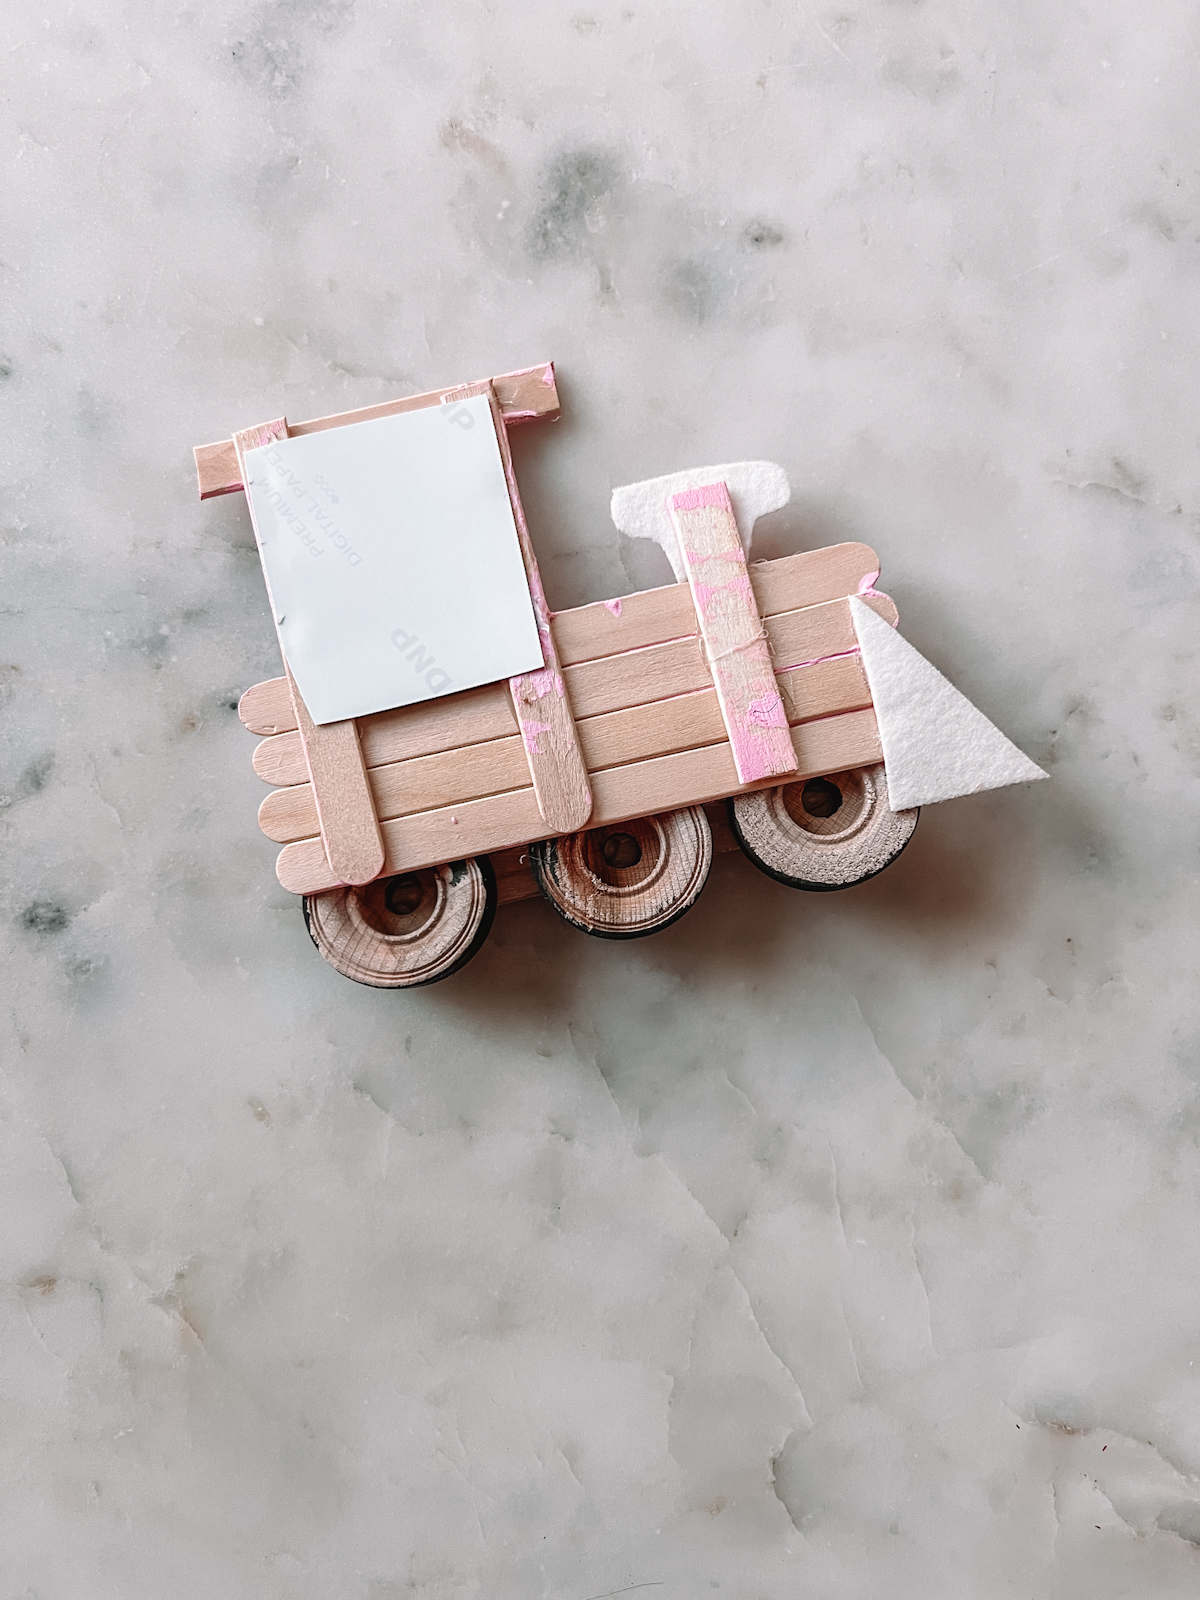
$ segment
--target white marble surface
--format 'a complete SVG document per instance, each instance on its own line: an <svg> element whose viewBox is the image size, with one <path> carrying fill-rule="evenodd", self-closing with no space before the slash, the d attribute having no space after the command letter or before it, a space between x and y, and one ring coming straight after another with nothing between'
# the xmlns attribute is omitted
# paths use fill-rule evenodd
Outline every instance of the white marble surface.
<svg viewBox="0 0 1200 1600"><path fill-rule="evenodd" d="M3 584L4 1061L0 1092L0 1598L154 1600L578 1600L653 1584L663 1600L1195 1596L1200 1581L1200 1026L1196 1013L1196 419L1200 205L1193 151L1200 26L1183 0L672 5L278 0L9 2L0 21L6 134L0 262ZM908 854L879 881L839 897L794 895L723 857L695 913L656 940L617 946L569 934L540 903L503 911L489 946L461 979L408 997L354 988L318 960L253 818L262 791L231 702L277 660L242 499L195 503L190 446L284 411L295 419L554 357L560 363L564 421L518 437L517 462L552 604L575 604L664 580L662 555L620 539L606 518L610 485L712 459L779 458L798 490L759 548L772 555L852 537L876 545L907 636L1044 766L1053 782L930 809Z"/></svg>

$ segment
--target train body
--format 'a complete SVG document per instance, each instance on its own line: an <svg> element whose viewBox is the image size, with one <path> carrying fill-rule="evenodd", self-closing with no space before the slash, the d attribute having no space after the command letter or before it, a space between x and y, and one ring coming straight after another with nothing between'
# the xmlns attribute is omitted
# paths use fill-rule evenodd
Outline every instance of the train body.
<svg viewBox="0 0 1200 1600"><path fill-rule="evenodd" d="M665 482L680 582L555 613L546 611L507 448L507 428L558 412L552 368L548 366L290 428L282 421L196 451L202 499L241 488L249 451L268 442L484 393L490 401L541 633L543 662L538 671L324 727L313 726L291 671L247 690L238 708L244 725L262 738L253 755L254 769L271 788L258 813L262 832L281 846L276 869L281 885L303 898L308 928L321 953L344 975L380 987L413 987L456 972L481 947L498 904L540 891L569 923L601 937L629 938L662 929L695 904L716 849L738 846L761 871L794 887L829 891L863 881L895 859L913 834L918 808L889 805L884 746L855 620L862 605L894 627L896 606L876 588L880 562L868 546L851 543L750 564L726 484L703 469Z"/></svg>

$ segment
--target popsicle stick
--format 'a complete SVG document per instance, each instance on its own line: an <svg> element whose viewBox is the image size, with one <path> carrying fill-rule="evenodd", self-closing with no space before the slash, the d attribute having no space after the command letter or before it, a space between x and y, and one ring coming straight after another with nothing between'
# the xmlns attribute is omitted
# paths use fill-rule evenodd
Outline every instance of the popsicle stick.
<svg viewBox="0 0 1200 1600"><path fill-rule="evenodd" d="M823 675L792 678L792 670L777 670L776 684L787 705L790 724L871 703L845 601L811 609L813 614L791 613L767 621L768 638L777 659L798 663L799 670L809 673L837 662L832 683L850 682L859 698L854 704L824 704L831 692ZM684 640L564 668L564 679L577 713L577 733L593 717L686 694L710 686L712 679L699 640ZM480 700L459 709L455 697L444 700L444 726L427 715L407 722L410 707L361 720L360 733L367 767L460 747L517 731L508 697L495 685L472 693ZM297 735L286 733L266 738L254 751L253 765L263 780L279 786L306 782L306 770ZM871 598L870 606L886 616L895 610L887 596ZM587 766L596 765L584 749Z"/></svg>
<svg viewBox="0 0 1200 1600"><path fill-rule="evenodd" d="M324 725L313 724L289 670L288 675L310 777L306 787L314 803L315 818L331 871L340 883L358 885L372 881L383 869L384 847L354 720Z"/></svg>
<svg viewBox="0 0 1200 1600"><path fill-rule="evenodd" d="M699 632L689 585L679 583L551 614L551 624L561 661L569 665ZM832 601L857 592L864 580L879 578L879 560L874 551L862 543L851 542L752 565L748 568L760 615L764 617Z"/></svg>
<svg viewBox="0 0 1200 1600"><path fill-rule="evenodd" d="M360 733L367 767L467 745L518 731L509 698L498 684L360 720ZM564 677L579 726L586 718L706 687L712 680L698 639L685 639L564 667ZM857 639L846 600L767 618L766 628L781 694L795 692L803 697L818 686L819 679L798 680L785 692L786 674L794 667L857 655ZM298 737L285 731L268 737L255 750L252 763L263 780L278 785L305 782L306 772ZM249 709L260 727L277 726L284 715L272 683L255 686L262 693ZM894 625L897 612L889 597L874 594L865 602ZM790 723L829 712L789 710ZM244 708L254 691L246 691Z"/></svg>
<svg viewBox="0 0 1200 1600"><path fill-rule="evenodd" d="M518 736L371 768L369 775L376 813L382 821L526 786L529 778ZM576 727L590 774L698 746L723 742L727 736L715 690L710 688L582 720ZM848 657L801 669L785 678L803 674L809 682L799 701L798 722L864 708L871 705L865 675L856 657ZM317 831L317 816L310 786L303 780L292 786L277 789L265 798L259 810L259 825L268 838L283 844L311 836Z"/></svg>
<svg viewBox="0 0 1200 1600"><path fill-rule="evenodd" d="M750 563L748 570L759 613L764 618L874 589L874 583L879 577L879 558L872 548L858 542L848 542L773 560Z"/></svg>
<svg viewBox="0 0 1200 1600"><path fill-rule="evenodd" d="M498 376L492 380L506 425L511 426L538 419L554 420L559 414L559 404L552 362ZM243 481L234 441L228 440L194 447L200 500L243 490ZM291 425L290 436L297 436L439 404L448 390L437 390Z"/></svg>
<svg viewBox="0 0 1200 1600"><path fill-rule="evenodd" d="M536 836L540 817L533 788L527 788L384 822L381 827L386 849L385 873L394 874L472 855L515 847ZM664 810L708 802L741 790L728 742L612 769L595 777L596 801L591 825L614 823ZM877 763L882 755L873 711L864 710L803 725L791 734L798 764L792 781ZM284 846L277 859L277 875L282 886L293 893L311 894L335 887L318 839L311 838ZM770 786L774 779L745 787L743 791Z"/></svg>
<svg viewBox="0 0 1200 1600"><path fill-rule="evenodd" d="M794 772L796 764L783 705L775 681L771 653L749 577L745 555L724 482L678 492L669 498L668 507L674 524L723 718L727 729L740 784Z"/></svg>
<svg viewBox="0 0 1200 1600"><path fill-rule="evenodd" d="M331 872L338 882L357 885L371 881L383 869L384 849L354 720L318 726L311 719L284 655L285 673L297 730L303 748L323 849ZM233 435L239 469L243 474L245 451L289 436L286 419L280 419L264 427L240 431Z"/></svg>
<svg viewBox="0 0 1200 1600"><path fill-rule="evenodd" d="M488 383L465 386L442 397L445 404L480 395L489 400L537 625L543 658L543 669L510 678L509 688L545 830L552 833L575 831L585 826L593 806L585 765L579 747L567 687L563 678L535 556L522 509L506 433L494 388Z"/></svg>
<svg viewBox="0 0 1200 1600"><path fill-rule="evenodd" d="M566 666L699 633L689 586L681 583L551 614L551 628L559 659ZM749 566L749 573L761 616L768 620L775 615L814 607L857 592L866 581L878 578L878 558L867 545L848 543ZM270 734L289 728L290 702L282 678L256 685L246 691L239 705L240 718L253 733ZM434 714L461 697L442 698L430 705ZM874 605L874 594L863 596ZM887 620L895 622L894 607Z"/></svg>
<svg viewBox="0 0 1200 1600"><path fill-rule="evenodd" d="M833 714L868 708L872 703L869 684L858 655L845 655L776 674L776 681L789 725L796 726Z"/></svg>
<svg viewBox="0 0 1200 1600"><path fill-rule="evenodd" d="M617 768L595 775L596 823L612 823L686 805L701 804L744 788L749 789L774 786L779 776L740 787L730 743L721 743ZM788 779L794 781L879 761L880 747L874 712L865 710L808 724L791 731L794 768Z"/></svg>

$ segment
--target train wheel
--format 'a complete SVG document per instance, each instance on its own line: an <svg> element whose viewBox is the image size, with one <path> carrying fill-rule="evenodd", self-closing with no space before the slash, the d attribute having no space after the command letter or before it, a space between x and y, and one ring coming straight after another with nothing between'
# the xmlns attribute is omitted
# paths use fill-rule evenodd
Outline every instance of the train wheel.
<svg viewBox="0 0 1200 1600"><path fill-rule="evenodd" d="M568 922L590 935L612 939L634 938L657 932L682 916L696 901L704 885L712 862L712 839L707 819L700 807L691 807L536 843L529 847L530 864L541 892Z"/></svg>
<svg viewBox="0 0 1200 1600"><path fill-rule="evenodd" d="M341 974L363 984L380 988L408 988L433 983L461 969L479 951L490 930L498 900L495 876L488 857L479 857L378 880L361 887L347 887L304 898L304 912L308 930L321 955Z"/></svg>
<svg viewBox="0 0 1200 1600"><path fill-rule="evenodd" d="M889 810L884 766L880 764L731 798L729 805L730 824L744 853L765 874L788 886L819 892L846 888L870 879L896 859L910 841L919 817L919 808L897 812Z"/></svg>

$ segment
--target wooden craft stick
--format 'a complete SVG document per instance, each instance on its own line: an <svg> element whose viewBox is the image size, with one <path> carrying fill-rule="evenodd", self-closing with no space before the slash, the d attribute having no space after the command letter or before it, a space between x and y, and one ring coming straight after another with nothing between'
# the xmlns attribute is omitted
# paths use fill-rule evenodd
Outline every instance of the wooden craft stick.
<svg viewBox="0 0 1200 1600"><path fill-rule="evenodd" d="M551 614L551 627L560 661L566 666L687 636L698 636L698 625L688 584L678 584ZM874 605L873 580L878 579L878 558L869 547L854 542L752 565L748 570L761 615L766 619L782 613L811 608L857 592ZM253 733L270 734L289 728L290 702L283 678L259 684L246 691L238 707L241 720ZM445 707L459 696L440 698L435 705ZM894 607L889 615L888 620L895 622Z"/></svg>
<svg viewBox="0 0 1200 1600"><path fill-rule="evenodd" d="M376 813L381 821L526 786L530 780L519 737L515 736L370 768L369 776ZM590 774L707 744L722 743L728 738L715 690L709 688L579 721L579 741ZM805 692L794 697L798 707L797 723L866 708L871 704L865 675L856 657L847 657L797 670L809 680ZM303 778L298 783L272 791L259 806L259 824L267 838L286 844L317 833L317 812L309 784Z"/></svg>
<svg viewBox="0 0 1200 1600"><path fill-rule="evenodd" d="M361 719L360 732L368 766L498 737L516 730L515 715L501 686L490 686ZM708 682L707 667L694 641L684 637L661 649L647 645L623 655L574 661L563 651L560 657L572 704L580 718L702 687ZM766 628L776 673L857 650L857 639L846 601L831 601L766 618ZM284 737L294 726L286 679L264 681L245 692L238 707L241 720L254 732L271 735L255 752L254 765L266 781L278 784L304 781L298 741ZM898 616L891 598L876 593L864 597L865 602L894 626Z"/></svg>
<svg viewBox="0 0 1200 1600"><path fill-rule="evenodd" d="M585 825L593 808L586 767L579 747L571 705L559 661L540 575L521 504L506 433L494 388L489 382L447 392L442 401L448 404L478 395L489 400L537 625L543 660L543 669L510 678L509 687L544 828L551 833L576 831Z"/></svg>
<svg viewBox="0 0 1200 1600"><path fill-rule="evenodd" d="M312 721L284 656L284 663L294 719L302 746L323 849L331 872L339 882L352 885L371 882L383 870L384 850L355 724L352 720L319 726ZM244 477L245 451L290 436L286 419L280 419L264 427L240 431L233 435L239 472Z"/></svg>
<svg viewBox="0 0 1200 1600"><path fill-rule="evenodd" d="M595 776L597 824L607 824L686 805L701 804L740 789L731 745L722 743L616 768ZM873 711L865 710L804 725L790 732L793 750L793 781L878 762L881 758L877 727ZM771 787L778 779L775 775L742 787L748 789Z"/></svg>
<svg viewBox="0 0 1200 1600"><path fill-rule="evenodd" d="M879 559L873 549L859 542L848 542L773 560L751 563L748 570L760 614L764 618L856 594L864 596L874 593L874 583L879 577Z"/></svg>
<svg viewBox="0 0 1200 1600"><path fill-rule="evenodd" d="M315 818L330 869L340 882L356 886L370 882L383 870L384 847L355 723L352 719L320 726L312 722L289 669L288 677L311 781L305 787L313 798Z"/></svg>
<svg viewBox="0 0 1200 1600"><path fill-rule="evenodd" d="M551 614L551 624L561 661L572 664L699 633L689 585L675 584ZM763 618L853 595L879 577L879 560L874 551L862 543L850 542L748 566L749 574L760 614Z"/></svg>
<svg viewBox="0 0 1200 1600"><path fill-rule="evenodd" d="M359 719L359 736L367 768L473 745L519 733L506 686L495 684ZM288 730L264 739L254 750L253 764L260 777L276 786L305 782L307 777L297 733Z"/></svg>
<svg viewBox="0 0 1200 1600"><path fill-rule="evenodd" d="M631 706L605 704L598 714L580 719L575 726L588 772L684 747L679 740L683 726L666 710L671 701L667 698ZM856 655L843 655L778 675L777 682L790 725L871 705L866 675ZM434 750L429 750L397 721L392 724L394 736L384 739L381 719L359 723L364 760L370 772L395 763L406 765L423 758L444 754L443 769L448 783L461 756L461 771L486 771L486 751L498 751L509 731L515 736L515 720L505 697L504 709L509 715L494 728L494 739L477 741L439 739ZM307 784L308 773L298 733L273 736L261 742L254 753L254 766L260 777L277 787L298 787ZM705 689L707 671L672 698L682 702L707 693L702 712L704 735L690 739L691 743L715 742L727 737L712 691ZM483 789L450 791L446 803L458 793L467 798L506 787L492 781ZM522 769L515 786L524 786L528 774ZM380 817L394 813L379 811L379 793L375 793Z"/></svg>
<svg viewBox="0 0 1200 1600"><path fill-rule="evenodd" d="M559 404L552 362L496 377L492 380L506 425L511 426L533 420L558 418ZM243 481L234 441L229 440L194 447L200 500L243 490ZM438 390L291 425L290 433L293 437L439 404L448 390Z"/></svg>
<svg viewBox="0 0 1200 1600"><path fill-rule="evenodd" d="M515 734L507 738L373 768L368 775L376 812L381 821L529 786L529 771L520 737ZM266 837L283 844L315 834L317 815L309 783L272 790L259 807L259 824Z"/></svg>
<svg viewBox="0 0 1200 1600"><path fill-rule="evenodd" d="M783 705L775 681L771 653L748 573L745 554L724 482L675 493L668 500L709 663L740 784L795 772L796 762Z"/></svg>
<svg viewBox="0 0 1200 1600"><path fill-rule="evenodd" d="M868 680L858 655L843 655L777 674L776 680L789 726L798 726L831 714L867 708L872 704Z"/></svg>
<svg viewBox="0 0 1200 1600"><path fill-rule="evenodd" d="M499 905L540 898L541 892L530 868L528 852L525 847L519 846L493 853L490 858L497 883ZM704 808L709 823L714 854L737 852L741 848L729 825L725 802L709 802Z"/></svg>
<svg viewBox="0 0 1200 1600"><path fill-rule="evenodd" d="M529 776L520 739L515 735L489 742L375 767L368 772L376 813L381 821L528 786ZM583 720L576 726L590 774L703 745L725 742L727 734L715 691L711 688ZM871 704L864 674L856 658L845 658L800 670L812 680L801 702L798 722L865 708ZM317 833L317 813L310 785L303 781L271 792L259 808L259 825L266 836L282 845Z"/></svg>
<svg viewBox="0 0 1200 1600"><path fill-rule="evenodd" d="M870 703L846 600L767 619L767 636L776 665L776 681L791 724ZM587 766L594 767L582 730L591 718L699 690L712 684L708 666L698 639L685 639L563 668L564 677L577 717L576 725ZM508 694L497 684L416 707L404 708L360 720L360 736L367 768L498 738L518 730ZM253 753L254 768L265 781L280 786L306 782L307 772L298 734L285 732L264 739ZM866 695L853 704L829 704L825 676L812 674L833 664L848 670L830 681L853 683L853 693ZM866 602L892 623L896 609L888 597L876 595Z"/></svg>
<svg viewBox="0 0 1200 1600"><path fill-rule="evenodd" d="M511 848L537 836L540 815L532 787L384 822L382 828L386 849L385 873L396 874L466 856ZM591 820L593 825L612 824L665 809L705 803L740 790L728 742L615 768L596 777L597 804ZM797 765L793 781L880 762L882 758L874 712L865 710L810 723L792 732ZM284 846L277 859L277 875L282 886L292 893L313 894L335 887L318 839L311 838ZM774 778L744 789L771 787Z"/></svg>

